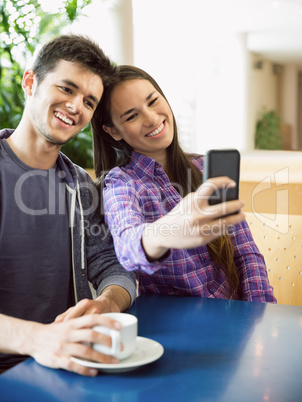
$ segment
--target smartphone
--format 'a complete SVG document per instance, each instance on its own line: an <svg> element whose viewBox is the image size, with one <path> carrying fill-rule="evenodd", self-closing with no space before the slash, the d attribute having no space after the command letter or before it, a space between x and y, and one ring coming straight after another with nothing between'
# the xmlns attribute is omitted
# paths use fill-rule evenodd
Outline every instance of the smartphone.
<svg viewBox="0 0 302 402"><path fill-rule="evenodd" d="M209 200L209 204L212 205L218 204L226 201L238 199L239 195L239 187L240 165L240 154L238 150L234 149L214 149L207 152L204 158L204 163L203 182L210 178L218 177L223 176L227 176L237 183L236 188L229 188L215 189Z"/></svg>

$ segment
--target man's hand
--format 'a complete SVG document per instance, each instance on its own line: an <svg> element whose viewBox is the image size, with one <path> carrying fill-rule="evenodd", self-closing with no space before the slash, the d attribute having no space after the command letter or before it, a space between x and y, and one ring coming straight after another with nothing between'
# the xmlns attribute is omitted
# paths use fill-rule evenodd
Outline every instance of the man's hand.
<svg viewBox="0 0 302 402"><path fill-rule="evenodd" d="M111 347L111 338L92 329L94 326L99 325L119 330L122 326L118 322L98 314L90 314L82 317L72 319L59 323L54 323L46 325L38 324L35 333L30 354L39 364L53 368L61 368L84 375L91 376L97 375L97 371L80 365L72 361L69 357L75 356L85 360L92 360L98 362L107 364L118 363L117 359L111 356L104 354L98 352L91 347L89 343L100 343L105 345Z"/></svg>
<svg viewBox="0 0 302 402"><path fill-rule="evenodd" d="M120 330L122 325L118 322L100 314L89 314L81 317L70 319L63 322L47 324L41 324L36 322L26 321L14 318L0 315L1 332L0 347L0 351L6 353L14 353L31 356L39 363L48 367L65 369L82 375L91 376L97 375L97 370L82 366L71 360L70 357L73 356L86 360L90 360L107 364L118 363L117 359L111 356L100 353L90 347L90 343L100 343L105 345L111 347L111 337L93 330L93 327L98 325Z"/></svg>
<svg viewBox="0 0 302 402"><path fill-rule="evenodd" d="M56 317L55 321L56 323L65 321L74 318L89 314L96 313L100 314L110 312L120 312L126 310L130 305L130 296L128 292L123 288L119 286L115 285L111 285L104 289L101 295L94 300L86 299L82 300L74 306L69 309L65 312Z"/></svg>

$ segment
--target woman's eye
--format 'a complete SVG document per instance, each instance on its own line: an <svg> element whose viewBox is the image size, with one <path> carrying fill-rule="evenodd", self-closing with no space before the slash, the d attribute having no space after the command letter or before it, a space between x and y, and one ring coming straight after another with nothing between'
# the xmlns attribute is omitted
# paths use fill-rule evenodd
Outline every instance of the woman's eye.
<svg viewBox="0 0 302 402"><path fill-rule="evenodd" d="M149 106L151 106L156 102L158 98L155 98L151 100L149 104Z"/></svg>

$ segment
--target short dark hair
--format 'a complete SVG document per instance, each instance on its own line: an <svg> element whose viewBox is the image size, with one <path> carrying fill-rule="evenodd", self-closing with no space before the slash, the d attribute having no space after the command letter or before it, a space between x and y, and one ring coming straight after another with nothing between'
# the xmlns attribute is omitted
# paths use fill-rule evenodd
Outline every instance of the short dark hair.
<svg viewBox="0 0 302 402"><path fill-rule="evenodd" d="M32 68L37 77L38 82L41 82L49 72L55 69L60 60L69 61L85 67L97 75L101 78L104 86L106 86L111 82L111 78L114 74L115 70L115 66L111 61L104 53L102 49L93 41L89 38L85 36L73 34L62 35L52 40L43 46L33 64Z"/></svg>

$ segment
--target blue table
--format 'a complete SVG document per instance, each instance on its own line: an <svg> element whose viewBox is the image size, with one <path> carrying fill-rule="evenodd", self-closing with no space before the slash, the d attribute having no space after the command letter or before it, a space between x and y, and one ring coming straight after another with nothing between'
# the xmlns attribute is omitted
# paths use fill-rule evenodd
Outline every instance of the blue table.
<svg viewBox="0 0 302 402"><path fill-rule="evenodd" d="M130 311L139 318L139 335L153 339L161 343L165 350L164 355L157 361L129 373L111 374L100 373L96 378L87 378L62 370L53 370L39 365L33 359L29 359L0 376L0 401L71 401L109 401L114 402L181 401L190 402L199 401L256 402L260 401L281 402L302 402L302 307L252 303L235 301L154 295L145 295L138 298Z"/></svg>

